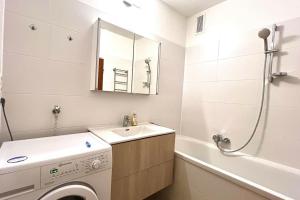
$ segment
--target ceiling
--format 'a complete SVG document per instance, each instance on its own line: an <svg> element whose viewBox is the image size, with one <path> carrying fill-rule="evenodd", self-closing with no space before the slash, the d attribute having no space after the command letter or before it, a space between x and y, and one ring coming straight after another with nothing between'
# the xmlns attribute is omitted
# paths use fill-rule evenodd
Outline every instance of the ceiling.
<svg viewBox="0 0 300 200"><path fill-rule="evenodd" d="M161 0L172 7L180 13L186 16L190 16L196 14L196 13L204 10L212 6L222 2L226 0Z"/></svg>

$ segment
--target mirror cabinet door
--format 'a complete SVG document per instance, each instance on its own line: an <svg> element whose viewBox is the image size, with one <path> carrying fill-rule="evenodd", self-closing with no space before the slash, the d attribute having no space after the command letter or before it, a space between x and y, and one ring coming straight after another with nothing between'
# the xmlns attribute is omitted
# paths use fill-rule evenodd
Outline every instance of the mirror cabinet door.
<svg viewBox="0 0 300 200"><path fill-rule="evenodd" d="M134 58L133 66L132 85L132 93L141 94L158 94L158 82L159 66L160 42L155 41L144 37L143 36L135 35Z"/></svg>
<svg viewBox="0 0 300 200"><path fill-rule="evenodd" d="M100 18L94 26L94 34L92 44L93 52L92 59L91 82L91 90L128 93L145 94L158 94L159 55L160 53L160 42L155 41L138 35L134 33L102 20Z"/></svg>
<svg viewBox="0 0 300 200"><path fill-rule="evenodd" d="M98 46L97 44L95 79L95 89L101 91L118 92L131 93L132 73L133 46L134 44L134 33L131 32L99 19L98 24L97 34L97 38Z"/></svg>

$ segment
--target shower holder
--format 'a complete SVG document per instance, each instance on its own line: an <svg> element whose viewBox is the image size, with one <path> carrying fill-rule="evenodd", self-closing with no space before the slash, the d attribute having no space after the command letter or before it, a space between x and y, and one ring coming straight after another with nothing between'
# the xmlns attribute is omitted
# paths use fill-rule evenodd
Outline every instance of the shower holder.
<svg viewBox="0 0 300 200"><path fill-rule="evenodd" d="M289 76L288 75L288 73L286 72L276 72L278 73L273 73L272 76L276 78L279 77Z"/></svg>
<svg viewBox="0 0 300 200"><path fill-rule="evenodd" d="M273 50L269 50L265 51L265 54L268 54L280 52L280 50L278 49L271 49Z"/></svg>

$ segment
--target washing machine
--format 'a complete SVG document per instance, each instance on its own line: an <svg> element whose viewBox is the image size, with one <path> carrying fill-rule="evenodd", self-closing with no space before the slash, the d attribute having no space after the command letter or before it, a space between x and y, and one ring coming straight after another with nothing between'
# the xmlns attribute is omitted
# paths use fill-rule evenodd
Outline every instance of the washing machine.
<svg viewBox="0 0 300 200"><path fill-rule="evenodd" d="M92 134L91 132L82 133L67 135L24 140L15 141L3 143L0 149L0 200L95 200L110 200L111 192L112 154L112 150L111 146Z"/></svg>

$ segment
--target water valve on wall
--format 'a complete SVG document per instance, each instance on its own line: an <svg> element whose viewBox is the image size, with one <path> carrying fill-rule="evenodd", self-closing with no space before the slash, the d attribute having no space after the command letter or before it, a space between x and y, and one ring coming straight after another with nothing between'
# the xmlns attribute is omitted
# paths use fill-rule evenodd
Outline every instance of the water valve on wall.
<svg viewBox="0 0 300 200"><path fill-rule="evenodd" d="M54 135L57 135L58 121L58 117L61 112L61 107L57 105L53 105L55 106L53 107L52 112L54 116Z"/></svg>
<svg viewBox="0 0 300 200"><path fill-rule="evenodd" d="M56 104L52 110L52 112L56 118L57 118L61 111L61 107L57 105Z"/></svg>

